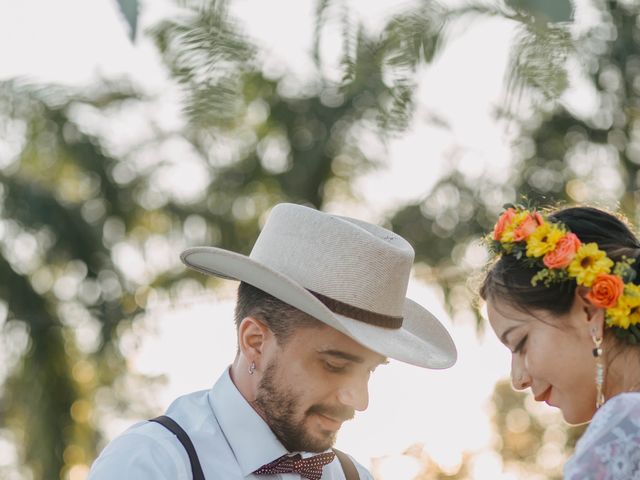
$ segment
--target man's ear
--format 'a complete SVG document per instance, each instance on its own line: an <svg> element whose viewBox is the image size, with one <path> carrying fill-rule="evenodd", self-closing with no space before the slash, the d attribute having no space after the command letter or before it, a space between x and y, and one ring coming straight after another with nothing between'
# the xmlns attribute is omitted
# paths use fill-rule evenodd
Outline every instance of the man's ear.
<svg viewBox="0 0 640 480"><path fill-rule="evenodd" d="M605 317L605 311L603 308L594 306L587 297L590 290L589 288L579 285L576 289L575 300L574 300L581 312L589 329L590 334L600 338L603 336Z"/></svg>
<svg viewBox="0 0 640 480"><path fill-rule="evenodd" d="M259 365L265 344L272 334L268 327L260 320L252 316L246 316L241 322L238 329L238 343L240 351L249 363L254 362Z"/></svg>

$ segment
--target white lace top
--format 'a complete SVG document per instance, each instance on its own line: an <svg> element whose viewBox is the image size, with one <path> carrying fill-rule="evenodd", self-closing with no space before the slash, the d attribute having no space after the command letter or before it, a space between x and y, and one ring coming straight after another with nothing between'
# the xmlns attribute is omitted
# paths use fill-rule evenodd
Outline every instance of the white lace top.
<svg viewBox="0 0 640 480"><path fill-rule="evenodd" d="M564 480L640 480L640 392L620 394L608 400L597 412L588 428L577 444L575 453L566 464L564 470Z"/></svg>

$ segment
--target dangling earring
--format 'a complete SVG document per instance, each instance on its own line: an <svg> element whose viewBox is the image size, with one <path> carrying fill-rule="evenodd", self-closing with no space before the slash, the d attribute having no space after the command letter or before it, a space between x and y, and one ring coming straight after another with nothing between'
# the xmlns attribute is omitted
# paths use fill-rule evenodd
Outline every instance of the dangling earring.
<svg viewBox="0 0 640 480"><path fill-rule="evenodd" d="M248 369L249 374L252 375L254 374L256 367L256 366L255 362L252 362Z"/></svg>
<svg viewBox="0 0 640 480"><path fill-rule="evenodd" d="M603 386L604 382L604 366L602 358L603 350L601 346L603 341L603 337L597 337L595 330L592 330L592 339L594 344L594 348L592 351L596 364L596 387L597 391L596 404L596 408L600 408L604 402Z"/></svg>

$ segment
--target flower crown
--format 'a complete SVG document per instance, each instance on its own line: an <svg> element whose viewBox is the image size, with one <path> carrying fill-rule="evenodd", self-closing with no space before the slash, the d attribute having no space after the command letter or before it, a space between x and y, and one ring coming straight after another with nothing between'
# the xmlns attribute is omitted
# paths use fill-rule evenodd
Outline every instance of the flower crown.
<svg viewBox="0 0 640 480"><path fill-rule="evenodd" d="M505 205L505 210L498 219L489 242L491 250L498 255L512 255L530 266L540 270L530 279L533 286L541 282L547 287L554 283L574 280L579 285L590 289L586 296L593 306L605 309L605 317L607 326L615 330L616 335L633 344L640 343L640 286L632 283L637 273L631 266L635 260L624 257L618 262L611 260L603 250L599 249L597 243L584 243L562 223L548 218L535 209L531 210L521 206Z"/></svg>

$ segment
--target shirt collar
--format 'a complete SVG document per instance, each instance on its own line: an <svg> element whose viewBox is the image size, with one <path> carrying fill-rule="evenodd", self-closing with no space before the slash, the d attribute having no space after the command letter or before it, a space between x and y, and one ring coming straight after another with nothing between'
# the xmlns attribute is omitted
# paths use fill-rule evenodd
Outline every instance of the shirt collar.
<svg viewBox="0 0 640 480"><path fill-rule="evenodd" d="M238 462L243 475L247 476L262 466L284 455L289 453L280 442L266 423L251 406L233 383L230 376L229 369L227 369L209 392L208 397L211 407L223 433Z"/></svg>

